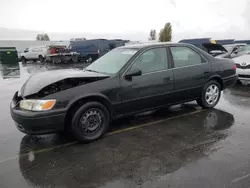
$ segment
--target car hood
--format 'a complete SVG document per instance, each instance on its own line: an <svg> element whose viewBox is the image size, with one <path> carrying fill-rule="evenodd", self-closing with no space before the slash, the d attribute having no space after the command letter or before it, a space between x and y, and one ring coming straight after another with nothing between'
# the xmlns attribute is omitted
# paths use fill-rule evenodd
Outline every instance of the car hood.
<svg viewBox="0 0 250 188"><path fill-rule="evenodd" d="M202 45L208 52L209 53L211 51L219 51L228 52L223 46L219 44L207 43L203 43Z"/></svg>
<svg viewBox="0 0 250 188"><path fill-rule="evenodd" d="M250 54L244 54L244 55L233 58L234 62L238 64L240 64L244 63L245 65L249 65L250 63Z"/></svg>
<svg viewBox="0 0 250 188"><path fill-rule="evenodd" d="M70 69L68 70L59 70L43 72L34 74L29 77L29 78L22 87L18 94L23 97L24 97L36 94L45 88L47 88L52 85L53 85L53 89L54 93L58 91L59 91L80 85L107 78L110 76L101 73L91 72L84 70L76 70ZM52 90L51 87L50 90Z"/></svg>

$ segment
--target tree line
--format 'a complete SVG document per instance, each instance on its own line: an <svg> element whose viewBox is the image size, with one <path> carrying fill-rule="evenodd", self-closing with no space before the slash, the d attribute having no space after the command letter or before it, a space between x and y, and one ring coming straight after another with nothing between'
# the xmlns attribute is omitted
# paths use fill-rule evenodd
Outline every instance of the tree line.
<svg viewBox="0 0 250 188"><path fill-rule="evenodd" d="M161 29L159 33L158 40L160 42L167 42L172 40L172 27L170 22L169 22L167 23L166 23L162 29ZM157 35L156 31L157 30L151 29L149 35L149 40L157 40Z"/></svg>
<svg viewBox="0 0 250 188"><path fill-rule="evenodd" d="M162 29L161 29L159 33L158 40L160 42L167 42L172 40L172 27L170 22L169 22L167 23L166 23ZM38 41L50 41L50 39L47 33L43 34L37 34L36 39ZM155 29L151 29L149 35L149 40L157 40L157 33Z"/></svg>
<svg viewBox="0 0 250 188"><path fill-rule="evenodd" d="M47 33L43 34L37 34L36 39L38 41L50 41L50 39Z"/></svg>

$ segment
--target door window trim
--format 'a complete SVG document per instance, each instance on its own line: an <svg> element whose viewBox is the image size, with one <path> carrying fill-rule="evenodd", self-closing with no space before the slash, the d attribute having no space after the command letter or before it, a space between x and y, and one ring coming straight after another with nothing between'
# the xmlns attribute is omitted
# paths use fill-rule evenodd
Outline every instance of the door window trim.
<svg viewBox="0 0 250 188"><path fill-rule="evenodd" d="M191 47L187 46L180 46L176 45L172 45L168 47L169 49L169 50L171 57L171 63L172 61L171 65L172 65L171 69L177 69L196 66L202 65L208 63L208 59L206 58L196 50ZM200 56L201 60L205 60L204 61L204 62L202 61L200 64L188 65L180 67L175 67L175 63L173 57L171 49L171 47L184 47L188 48L193 51Z"/></svg>
<svg viewBox="0 0 250 188"><path fill-rule="evenodd" d="M165 63L164 69L150 72L146 73L142 73L142 75L152 74L153 73L165 71L170 69L169 60L168 55L169 57L168 51L166 46L154 46L156 47L147 48L140 52L136 58L135 58L124 72L122 75L123 79L125 76L125 75L134 64L139 57L145 52L153 49L160 48L165 48L167 57L167 61L169 61Z"/></svg>

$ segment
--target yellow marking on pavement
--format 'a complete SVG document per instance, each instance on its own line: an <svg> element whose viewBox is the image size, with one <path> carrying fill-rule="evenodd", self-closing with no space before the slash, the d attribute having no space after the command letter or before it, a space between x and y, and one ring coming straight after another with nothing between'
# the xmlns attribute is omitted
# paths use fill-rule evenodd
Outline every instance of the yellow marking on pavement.
<svg viewBox="0 0 250 188"><path fill-rule="evenodd" d="M124 132L129 131L136 129L137 129L147 126L156 124L161 123L165 121L166 121L170 120L175 119L189 115L195 114L201 112L205 110L203 109L199 110L197 110L197 111L185 114L179 115L172 117L156 121L143 124L136 126L129 127L124 129L119 130L108 133L106 134L108 135L112 135Z"/></svg>
<svg viewBox="0 0 250 188"><path fill-rule="evenodd" d="M77 143L76 141L72 142L66 144L55 146L56 147L47 148L39 150L31 151L35 154L36 154L44 152L49 151L60 148L69 146L73 145ZM7 161L16 159L20 157L28 156L29 154L30 153L27 153L23 154L15 156L9 157L5 159L0 161L0 163L3 163Z"/></svg>
<svg viewBox="0 0 250 188"><path fill-rule="evenodd" d="M203 111L205 111L205 109L200 109L202 110L197 110L193 112L180 115L179 115L164 119L152 122L146 123L139 125L115 131L108 133L105 135L110 136L116 134L133 130L152 125L164 122L165 121L166 121L179 118L182 117L199 113ZM45 152L60 148L69 146L79 143L75 141L73 142L72 142L60 145L54 147L48 148L32 151L34 155L35 154L41 153ZM27 153L23 154L10 157L7 158L0 161L0 164L8 161L18 159L20 157L28 156L29 154L30 153Z"/></svg>

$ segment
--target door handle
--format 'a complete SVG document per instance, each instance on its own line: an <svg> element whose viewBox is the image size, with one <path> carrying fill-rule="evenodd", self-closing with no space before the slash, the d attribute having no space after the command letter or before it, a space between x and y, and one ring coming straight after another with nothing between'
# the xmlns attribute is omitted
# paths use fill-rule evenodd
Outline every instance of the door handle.
<svg viewBox="0 0 250 188"><path fill-rule="evenodd" d="M172 78L170 77L165 77L164 79L163 77L163 82L167 82L172 81Z"/></svg>
<svg viewBox="0 0 250 188"><path fill-rule="evenodd" d="M209 70L205 70L204 73L205 74L207 74L211 72Z"/></svg>

